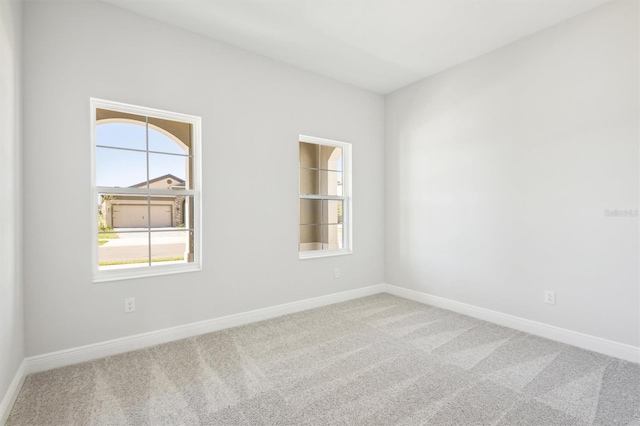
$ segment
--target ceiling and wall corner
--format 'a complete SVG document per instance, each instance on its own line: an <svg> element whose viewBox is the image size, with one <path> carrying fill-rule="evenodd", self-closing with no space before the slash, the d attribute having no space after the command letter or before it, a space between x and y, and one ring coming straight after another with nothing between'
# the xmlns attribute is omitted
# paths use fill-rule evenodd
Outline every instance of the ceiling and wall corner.
<svg viewBox="0 0 640 426"><path fill-rule="evenodd" d="M400 0L362 0L340 1L311 0L299 1L231 0L201 1L167 0L160 1L138 0L101 0L126 9L301 68L381 94L385 94L479 56L601 5L612 0L453 0L449 1L435 0L412 1Z"/></svg>

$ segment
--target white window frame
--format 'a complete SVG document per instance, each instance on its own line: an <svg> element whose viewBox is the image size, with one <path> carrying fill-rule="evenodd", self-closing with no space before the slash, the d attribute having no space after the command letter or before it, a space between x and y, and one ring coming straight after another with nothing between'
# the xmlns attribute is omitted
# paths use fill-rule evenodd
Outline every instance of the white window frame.
<svg viewBox="0 0 640 426"><path fill-rule="evenodd" d="M91 152L91 205L92 263L93 279L94 283L197 271L202 270L202 226L201 219L202 215L201 184L201 121L200 117L94 98L90 98ZM193 262L145 265L105 270L100 270L98 263L98 219L96 209L96 202L100 193L138 194L139 190L132 188L96 187L96 112L97 108L144 116L188 123L192 125L192 136L190 152L193 158L190 178L193 188L181 190L181 195L193 197L194 225L193 223L194 253ZM176 194L171 190L152 190L146 189L146 192Z"/></svg>
<svg viewBox="0 0 640 426"><path fill-rule="evenodd" d="M298 251L300 260L334 256L349 255L353 253L353 238L352 233L353 229L352 212L352 144L344 142L304 135L299 135L298 148L298 175L299 181L298 190L299 200L304 199L331 200L343 200L343 248L339 249L300 251L300 222L298 219ZM304 195L300 194L300 142L339 147L343 149L343 196L316 195ZM298 213L300 210L300 203L298 203Z"/></svg>

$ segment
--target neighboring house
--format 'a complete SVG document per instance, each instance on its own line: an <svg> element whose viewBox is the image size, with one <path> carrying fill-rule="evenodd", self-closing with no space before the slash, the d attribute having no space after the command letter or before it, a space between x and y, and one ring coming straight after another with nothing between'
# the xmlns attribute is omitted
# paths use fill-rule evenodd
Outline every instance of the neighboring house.
<svg viewBox="0 0 640 426"><path fill-rule="evenodd" d="M128 195L111 195L101 197L100 213L105 219L107 225L113 228L140 228L149 226L153 228L168 227L174 227L184 223L183 216L185 205L185 196L155 196L151 198L149 204L146 196ZM184 189L185 181L171 174L166 174L149 181L149 188L166 189ZM131 186L131 188L146 188L147 181Z"/></svg>

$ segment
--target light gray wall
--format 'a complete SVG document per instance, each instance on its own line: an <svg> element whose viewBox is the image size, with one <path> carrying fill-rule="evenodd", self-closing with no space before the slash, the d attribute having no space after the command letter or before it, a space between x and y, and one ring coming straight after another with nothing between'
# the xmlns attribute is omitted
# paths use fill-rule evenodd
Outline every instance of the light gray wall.
<svg viewBox="0 0 640 426"><path fill-rule="evenodd" d="M26 351L29 356L381 283L384 279L383 258L383 153L384 99L380 96L254 55L104 4L88 2L30 2L25 5L24 60L25 249ZM91 216L89 97L100 98L201 116L203 120L203 272L97 284L91 284ZM305 134L353 143L354 255L298 261L298 134ZM136 313L123 314L123 298L136 297ZM342 278L333 279L334 267L341 267Z"/></svg>
<svg viewBox="0 0 640 426"><path fill-rule="evenodd" d="M614 2L389 95L386 104L385 175L386 279L388 283L636 346L639 342L638 217L605 217L604 209L638 209L639 112L638 21L637 0ZM544 289L556 290L557 305L543 304Z"/></svg>
<svg viewBox="0 0 640 426"><path fill-rule="evenodd" d="M23 291L21 273L21 223L19 214L21 210L20 183L20 94L21 38L21 4L17 2L0 1L0 194L2 194L3 206L0 210L0 400L2 400L24 357Z"/></svg>

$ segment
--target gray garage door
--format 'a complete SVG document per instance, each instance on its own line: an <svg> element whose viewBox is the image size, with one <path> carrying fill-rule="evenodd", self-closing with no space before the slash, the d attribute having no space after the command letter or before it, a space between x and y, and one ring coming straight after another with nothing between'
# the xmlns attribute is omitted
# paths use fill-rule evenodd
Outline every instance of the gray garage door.
<svg viewBox="0 0 640 426"><path fill-rule="evenodd" d="M148 211L146 205L113 205L113 228L136 228L148 226ZM170 227L172 217L171 206L165 205L151 205L151 227Z"/></svg>

